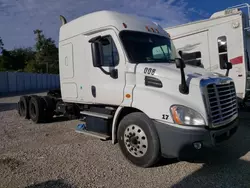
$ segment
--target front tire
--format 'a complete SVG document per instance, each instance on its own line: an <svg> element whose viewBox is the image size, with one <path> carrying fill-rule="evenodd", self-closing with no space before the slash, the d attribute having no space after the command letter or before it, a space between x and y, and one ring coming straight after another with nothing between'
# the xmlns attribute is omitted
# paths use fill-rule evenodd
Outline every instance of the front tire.
<svg viewBox="0 0 250 188"><path fill-rule="evenodd" d="M137 166L146 168L154 165L158 160L160 156L160 143L158 135L152 120L143 113L139 112L135 112L128 115L123 118L120 123L118 129L118 142L121 150L126 159Z"/></svg>

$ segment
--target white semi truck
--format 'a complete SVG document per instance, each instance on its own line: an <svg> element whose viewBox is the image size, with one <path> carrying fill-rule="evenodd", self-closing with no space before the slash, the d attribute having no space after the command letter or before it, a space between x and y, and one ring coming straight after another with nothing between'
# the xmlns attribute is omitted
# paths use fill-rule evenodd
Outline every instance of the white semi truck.
<svg viewBox="0 0 250 188"><path fill-rule="evenodd" d="M234 83L232 79L223 75L212 73L198 67L186 66L176 52L175 48L167 32L159 25L146 19L111 11L99 11L78 18L68 23L65 18L61 15L62 25L60 29L59 44L60 90L50 91L46 97L34 95L21 97L18 103L18 111L21 116L37 123L51 121L54 115L73 116L77 118L85 118L86 125L85 132L103 139L111 138L113 144L118 143L123 154L130 162L138 166L147 167L154 165L161 156L168 157L183 157L206 147L212 147L228 139L238 130L238 108ZM228 62L227 69L232 68Z"/></svg>
<svg viewBox="0 0 250 188"><path fill-rule="evenodd" d="M247 4L240 4L215 13L208 19L192 22L185 24L167 28L165 29L170 35L177 50L182 52L182 57L186 64L197 66L199 66L210 71L221 73L225 72L226 67L224 66L226 62L232 62L233 67L228 76L234 80L238 99L240 103L244 106L250 97L250 64L249 60L250 48L250 17L249 10L250 6Z"/></svg>

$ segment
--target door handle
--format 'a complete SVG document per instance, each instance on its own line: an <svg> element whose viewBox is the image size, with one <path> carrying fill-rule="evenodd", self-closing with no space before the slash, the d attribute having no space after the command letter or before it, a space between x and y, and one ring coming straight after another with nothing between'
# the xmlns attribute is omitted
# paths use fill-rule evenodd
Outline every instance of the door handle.
<svg viewBox="0 0 250 188"><path fill-rule="evenodd" d="M95 86L91 86L91 89L92 95L95 99L96 97L96 87Z"/></svg>

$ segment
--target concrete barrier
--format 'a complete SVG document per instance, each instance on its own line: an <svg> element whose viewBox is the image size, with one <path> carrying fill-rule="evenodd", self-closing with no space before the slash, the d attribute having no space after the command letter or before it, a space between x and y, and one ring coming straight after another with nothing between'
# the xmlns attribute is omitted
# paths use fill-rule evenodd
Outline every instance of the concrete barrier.
<svg viewBox="0 0 250 188"><path fill-rule="evenodd" d="M11 94L16 94L26 92L31 92L42 91L59 88L60 86L59 75L53 74L39 74L35 73L15 72L0 72L0 96L5 96Z"/></svg>

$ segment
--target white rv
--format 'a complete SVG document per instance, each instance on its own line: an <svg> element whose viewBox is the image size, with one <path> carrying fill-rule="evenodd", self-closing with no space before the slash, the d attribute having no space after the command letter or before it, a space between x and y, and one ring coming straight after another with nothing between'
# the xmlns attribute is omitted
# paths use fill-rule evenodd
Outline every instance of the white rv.
<svg viewBox="0 0 250 188"><path fill-rule="evenodd" d="M224 74L226 73L225 62L231 62L233 67L228 76L234 80L236 87L237 95L239 99L244 99L245 102L248 99L250 90L250 77L249 73L250 69L249 56L250 52L249 13L249 4L241 4L213 14L209 19L193 22L164 29L170 34L170 35L178 51L182 51L182 57L186 64L202 67L210 71Z"/></svg>
<svg viewBox="0 0 250 188"><path fill-rule="evenodd" d="M85 118L85 127L82 132L105 140L111 138L113 145L118 141L121 150L125 157L134 164L144 167L148 167L156 163L160 156L169 157L179 157L192 154L201 149L215 145L230 138L236 132L238 125L238 112L234 82L231 78L217 75L198 67L186 66L182 59L178 58L175 48L168 34L157 24L145 19L110 11L100 11L80 17L67 23L65 18L61 16L62 24L59 35L60 91L50 91L47 96L22 96L18 104L18 110L20 115L37 123L50 121L54 115L75 116L79 118Z"/></svg>

